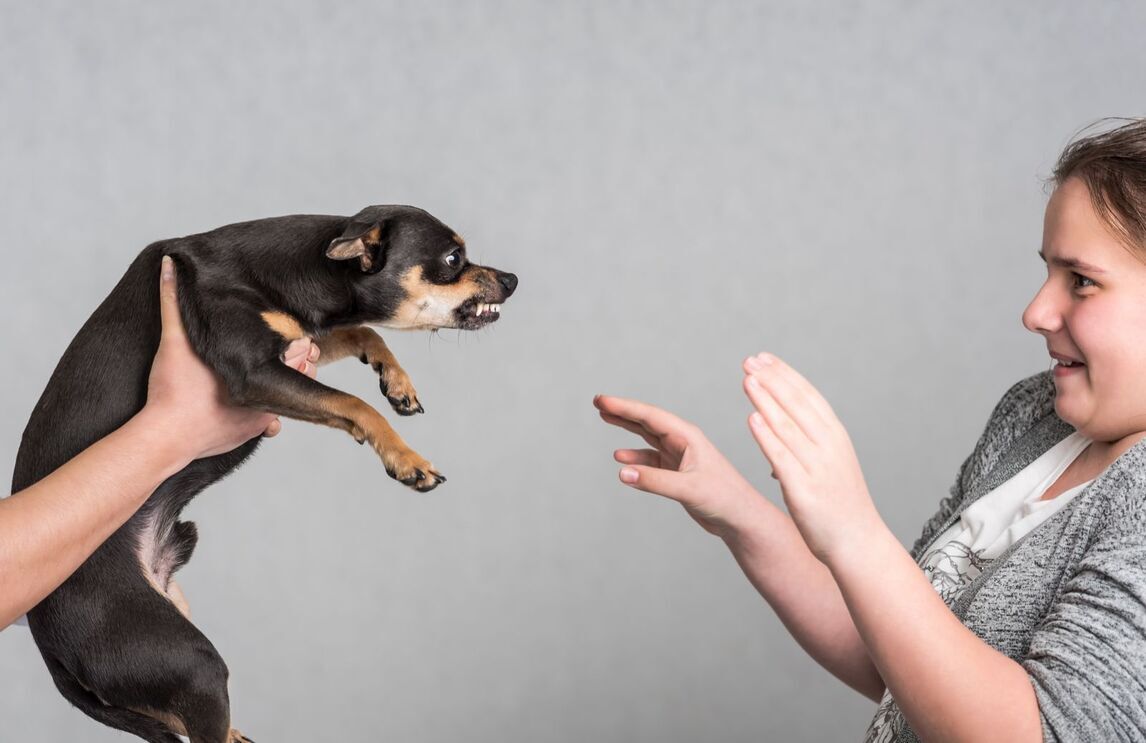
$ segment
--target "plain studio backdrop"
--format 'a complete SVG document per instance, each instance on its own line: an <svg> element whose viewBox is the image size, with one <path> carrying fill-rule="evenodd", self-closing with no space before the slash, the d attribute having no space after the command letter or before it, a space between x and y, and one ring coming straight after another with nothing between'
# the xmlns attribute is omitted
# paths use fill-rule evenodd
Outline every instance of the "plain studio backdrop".
<svg viewBox="0 0 1146 743"><path fill-rule="evenodd" d="M799 649L723 548L671 502L620 486L610 452L636 438L601 423L590 403L598 391L643 398L695 421L771 500L781 496L747 430L740 360L763 349L781 355L823 392L851 433L877 507L907 545L947 491L997 400L1013 381L1049 367L1044 341L1022 329L1019 315L1046 275L1039 250L1047 174L1076 130L1102 116L1143 114L1142 7L1071 3L638 3L130 3L7 3L0 25L2 309L1 459L9 472L28 416L66 344L146 243L248 219L294 213L352 214L370 203L421 205L465 236L473 259L518 274L521 284L496 325L476 333L387 334L427 413L394 422L399 433L450 477L446 486L419 496L390 480L373 454L340 432L290 421L243 469L199 497L186 512L203 535L193 560L179 575L196 621L230 665L233 724L259 741L819 741L860 739L875 705L828 676ZM0 741L121 741L127 737L89 720L57 694L26 628L0 632ZM388 410L368 368L350 360L320 371L320 378Z"/></svg>

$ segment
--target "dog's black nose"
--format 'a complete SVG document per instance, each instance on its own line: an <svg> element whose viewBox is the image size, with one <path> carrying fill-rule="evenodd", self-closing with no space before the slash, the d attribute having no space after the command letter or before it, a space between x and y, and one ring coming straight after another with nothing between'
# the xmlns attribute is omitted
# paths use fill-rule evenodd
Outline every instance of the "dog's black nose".
<svg viewBox="0 0 1146 743"><path fill-rule="evenodd" d="M513 293L517 285L518 280L515 274L503 272L499 272L498 279L499 283L505 288L507 297Z"/></svg>

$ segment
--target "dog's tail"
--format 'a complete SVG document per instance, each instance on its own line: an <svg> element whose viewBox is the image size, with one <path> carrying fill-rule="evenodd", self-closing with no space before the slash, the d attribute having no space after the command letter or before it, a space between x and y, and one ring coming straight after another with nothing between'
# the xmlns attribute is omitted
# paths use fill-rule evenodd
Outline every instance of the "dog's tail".
<svg viewBox="0 0 1146 743"><path fill-rule="evenodd" d="M90 717L106 725L135 735L151 743L182 743L182 739L176 735L165 725L156 719L132 710L106 705L94 694L85 688L56 660L46 655L44 657L57 688L66 699Z"/></svg>

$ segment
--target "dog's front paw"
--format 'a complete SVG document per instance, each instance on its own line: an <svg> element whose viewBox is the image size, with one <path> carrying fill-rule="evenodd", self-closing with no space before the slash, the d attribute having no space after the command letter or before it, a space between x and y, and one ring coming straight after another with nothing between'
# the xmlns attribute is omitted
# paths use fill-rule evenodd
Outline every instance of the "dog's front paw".
<svg viewBox="0 0 1146 743"><path fill-rule="evenodd" d="M409 377L402 368L390 367L381 371L379 375L380 390L390 403L394 411L403 416L408 416L425 412L419 401L414 387Z"/></svg>
<svg viewBox="0 0 1146 743"><path fill-rule="evenodd" d="M390 476L405 485L421 492L428 492L447 480L446 477L434 469L430 462L411 450L407 450L399 452L380 452L387 472Z"/></svg>
<svg viewBox="0 0 1146 743"><path fill-rule="evenodd" d="M235 729L231 729L229 735L227 743L255 743L253 741L242 734L242 733Z"/></svg>

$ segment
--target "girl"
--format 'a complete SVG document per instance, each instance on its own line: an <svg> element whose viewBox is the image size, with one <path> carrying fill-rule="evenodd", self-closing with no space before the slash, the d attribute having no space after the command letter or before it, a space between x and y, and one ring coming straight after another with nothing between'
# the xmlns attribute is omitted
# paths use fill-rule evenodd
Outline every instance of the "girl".
<svg viewBox="0 0 1146 743"><path fill-rule="evenodd" d="M962 465L954 486L909 552L903 549L876 512L848 435L826 401L799 373L770 353L745 360L743 388L754 408L748 427L774 472L790 516L760 496L696 427L663 410L637 401L599 395L594 402L604 420L639 435L653 448L616 450L622 483L678 501L702 527L723 539L746 574L802 647L827 670L880 705L867 733L867 741L998 740L1017 741L1146 740L1146 442L1146 261L1146 118L1077 140L1064 150L1054 171L1040 254L1047 266L1047 279L1023 314L1024 326L1044 337L1054 368L1020 381L998 402L975 449Z"/></svg>

